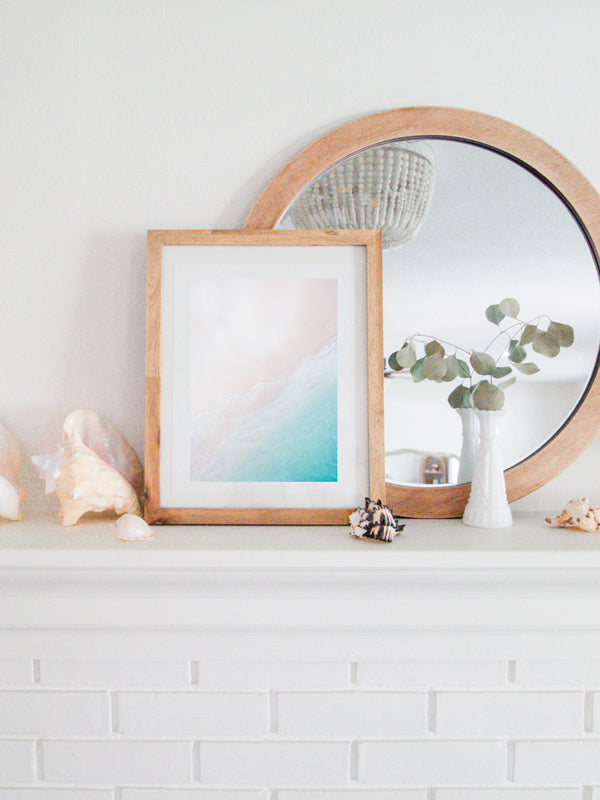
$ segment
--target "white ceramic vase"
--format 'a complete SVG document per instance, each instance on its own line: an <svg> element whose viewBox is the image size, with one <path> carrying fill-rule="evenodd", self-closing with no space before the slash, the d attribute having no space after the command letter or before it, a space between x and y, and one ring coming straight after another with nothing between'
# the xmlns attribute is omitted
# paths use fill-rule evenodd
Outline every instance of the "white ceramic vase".
<svg viewBox="0 0 600 800"><path fill-rule="evenodd" d="M471 482L477 453L479 444L479 425L475 410L471 408L457 408L456 411L461 420L461 430L462 440L457 480L458 484Z"/></svg>
<svg viewBox="0 0 600 800"><path fill-rule="evenodd" d="M463 522L469 526L485 528L502 528L512 525L512 517L507 498L500 447L500 437L499 424L503 415L503 411L485 411L475 410L478 419L480 440L471 483L471 493L463 517Z"/></svg>

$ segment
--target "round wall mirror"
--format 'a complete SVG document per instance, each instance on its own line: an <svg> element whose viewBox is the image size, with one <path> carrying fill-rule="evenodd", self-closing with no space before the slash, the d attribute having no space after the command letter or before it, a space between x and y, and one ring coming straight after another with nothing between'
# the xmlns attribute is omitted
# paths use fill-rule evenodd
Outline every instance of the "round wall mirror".
<svg viewBox="0 0 600 800"><path fill-rule="evenodd" d="M420 345L430 337L467 349L484 350L500 331L485 315L487 307L511 296L520 302L519 318L529 320L541 315L574 328L574 342L554 358L536 357L540 372L519 377L506 391L506 415L502 425L508 499L512 501L538 488L568 465L594 437L600 424L600 388L596 379L600 336L598 246L600 239L600 199L585 177L548 145L520 128L486 115L446 108L398 109L359 119L327 134L300 153L270 182L250 213L245 227L381 227L384 241L383 270L384 354L387 360L411 336ZM446 517L461 515L470 489L465 443L469 431L461 415L446 402L453 385L430 381L415 383L407 370L385 370L385 430L387 503L403 516ZM349 187L370 182L371 201L366 212L357 213ZM323 196L334 199L326 208Z"/></svg>

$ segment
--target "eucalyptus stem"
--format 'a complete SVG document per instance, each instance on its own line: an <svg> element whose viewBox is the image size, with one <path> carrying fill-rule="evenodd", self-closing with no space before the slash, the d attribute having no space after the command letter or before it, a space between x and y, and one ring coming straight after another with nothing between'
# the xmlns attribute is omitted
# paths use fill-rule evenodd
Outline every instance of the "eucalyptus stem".
<svg viewBox="0 0 600 800"><path fill-rule="evenodd" d="M473 351L462 347L446 340L428 334L416 333L410 336L409 341L417 340L422 342L425 341L430 341L434 340L442 344L454 349L456 351L460 351L466 355L470 356Z"/></svg>
<svg viewBox="0 0 600 800"><path fill-rule="evenodd" d="M550 318L545 314L541 314L527 321L523 321L517 318L515 322L505 328L500 330L498 334L492 339L483 352L488 352L497 340L504 336L507 336L509 340L509 344L513 337L511 336L509 332L516 328L516 333L523 331L528 326L538 326L541 320L545 319L549 322L551 322ZM505 354L508 348L504 347L497 360L500 360Z"/></svg>
<svg viewBox="0 0 600 800"><path fill-rule="evenodd" d="M519 320L517 322L511 325L504 329L500 330L498 334L492 339L486 347L483 352L487 352L491 349L495 342L504 336L508 337L509 344L513 337L508 332L516 328L517 332L523 329L528 323L524 323ZM504 348L498 359L502 358L508 347L504 347Z"/></svg>

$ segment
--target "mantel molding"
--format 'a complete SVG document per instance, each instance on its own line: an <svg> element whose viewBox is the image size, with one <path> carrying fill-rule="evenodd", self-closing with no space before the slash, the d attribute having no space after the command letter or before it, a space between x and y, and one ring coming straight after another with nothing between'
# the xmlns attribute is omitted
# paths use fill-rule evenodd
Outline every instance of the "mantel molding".
<svg viewBox="0 0 600 800"><path fill-rule="evenodd" d="M156 539L139 543L120 543L111 521L89 521L68 530L49 519L2 525L0 532L0 631L96 630L181 631L385 631L600 630L600 535L551 530L537 515L520 514L510 530L494 531L471 529L456 520L407 520L405 531L391 543L353 540L345 527L242 527L156 526Z"/></svg>

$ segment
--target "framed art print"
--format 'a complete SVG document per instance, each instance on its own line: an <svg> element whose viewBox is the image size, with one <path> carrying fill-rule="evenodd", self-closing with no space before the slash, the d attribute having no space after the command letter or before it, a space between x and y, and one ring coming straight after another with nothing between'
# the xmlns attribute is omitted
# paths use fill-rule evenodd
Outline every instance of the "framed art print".
<svg viewBox="0 0 600 800"><path fill-rule="evenodd" d="M148 231L146 387L146 520L151 523L228 524L347 524L349 513L367 497L384 500L383 375L380 232L370 231Z"/></svg>

